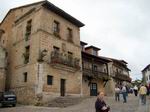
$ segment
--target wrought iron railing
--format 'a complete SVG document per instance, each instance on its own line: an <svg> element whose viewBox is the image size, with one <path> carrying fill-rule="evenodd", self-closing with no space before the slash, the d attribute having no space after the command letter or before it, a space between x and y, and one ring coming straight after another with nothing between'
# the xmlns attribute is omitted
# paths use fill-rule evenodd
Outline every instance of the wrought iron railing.
<svg viewBox="0 0 150 112"><path fill-rule="evenodd" d="M56 64L60 64L71 67L78 69L80 69L80 59L78 58L76 58L67 54L58 52L59 51L52 51L51 54L51 63Z"/></svg>

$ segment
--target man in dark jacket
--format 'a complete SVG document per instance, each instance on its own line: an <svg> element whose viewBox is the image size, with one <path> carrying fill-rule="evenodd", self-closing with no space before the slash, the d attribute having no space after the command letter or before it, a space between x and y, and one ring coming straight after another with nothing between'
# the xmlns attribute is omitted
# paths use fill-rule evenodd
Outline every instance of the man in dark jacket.
<svg viewBox="0 0 150 112"><path fill-rule="evenodd" d="M95 106L96 112L109 112L110 111L110 107L106 105L106 104L104 100L104 93L102 92L101 91L98 95L98 97L95 103Z"/></svg>

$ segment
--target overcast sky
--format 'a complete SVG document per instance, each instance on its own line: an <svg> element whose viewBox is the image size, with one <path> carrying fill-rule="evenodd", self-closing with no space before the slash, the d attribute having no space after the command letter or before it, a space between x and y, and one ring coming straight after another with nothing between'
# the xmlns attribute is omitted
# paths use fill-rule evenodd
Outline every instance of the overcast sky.
<svg viewBox="0 0 150 112"><path fill-rule="evenodd" d="M150 0L48 0L71 15L79 20L85 24L85 25L81 30L81 40L86 42L90 45L94 45L97 47L101 48L100 55L119 59L122 59L128 62L128 66L132 71L130 74L133 79L140 79L142 75L141 76L141 71L146 65L150 64L150 28ZM11 8L29 3L36 2L40 0L0 0L0 21L2 20L10 8Z"/></svg>

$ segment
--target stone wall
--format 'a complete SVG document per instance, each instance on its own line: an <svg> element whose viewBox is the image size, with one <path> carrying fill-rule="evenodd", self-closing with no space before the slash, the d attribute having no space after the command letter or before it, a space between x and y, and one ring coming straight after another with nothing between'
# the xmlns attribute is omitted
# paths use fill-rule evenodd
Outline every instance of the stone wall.
<svg viewBox="0 0 150 112"><path fill-rule="evenodd" d="M35 88L36 87L31 85L28 85L24 86L17 87L14 89L12 88L11 90L15 92L17 96L17 102L21 104L28 104L26 105L31 104L33 104L33 106L36 102Z"/></svg>
<svg viewBox="0 0 150 112"><path fill-rule="evenodd" d="M0 69L0 91L4 91L5 89L5 84L6 76L5 69Z"/></svg>

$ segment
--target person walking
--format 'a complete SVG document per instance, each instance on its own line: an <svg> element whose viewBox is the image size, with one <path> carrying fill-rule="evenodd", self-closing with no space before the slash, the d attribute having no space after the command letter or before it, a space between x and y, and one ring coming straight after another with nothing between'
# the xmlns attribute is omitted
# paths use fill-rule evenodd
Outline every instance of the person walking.
<svg viewBox="0 0 150 112"><path fill-rule="evenodd" d="M115 99L116 101L120 101L120 89L116 84L115 89Z"/></svg>
<svg viewBox="0 0 150 112"><path fill-rule="evenodd" d="M123 103L126 103L127 101L127 92L126 87L127 86L123 85L121 90L123 97L123 101L124 99Z"/></svg>
<svg viewBox="0 0 150 112"><path fill-rule="evenodd" d="M110 112L110 107L105 103L104 98L104 94L105 93L101 92L97 94L99 95L98 96L97 99L95 103L95 108L96 112Z"/></svg>
<svg viewBox="0 0 150 112"><path fill-rule="evenodd" d="M135 96L137 96L138 92L138 87L135 85L133 89L134 91Z"/></svg>
<svg viewBox="0 0 150 112"><path fill-rule="evenodd" d="M144 105L146 104L146 100L147 88L142 84L139 90L139 95L141 100L141 104Z"/></svg>

